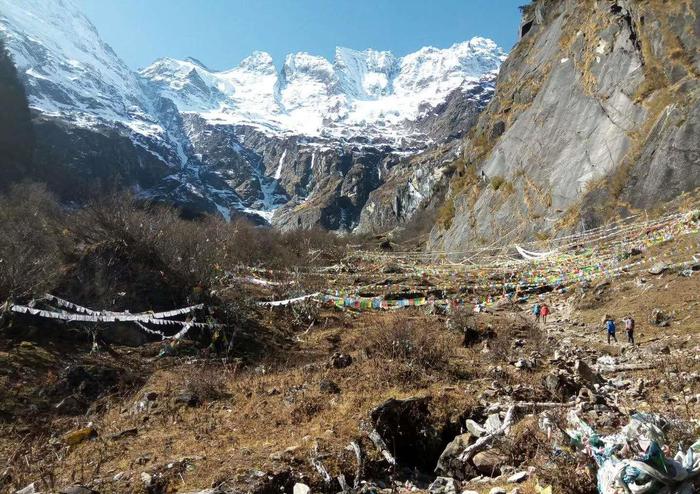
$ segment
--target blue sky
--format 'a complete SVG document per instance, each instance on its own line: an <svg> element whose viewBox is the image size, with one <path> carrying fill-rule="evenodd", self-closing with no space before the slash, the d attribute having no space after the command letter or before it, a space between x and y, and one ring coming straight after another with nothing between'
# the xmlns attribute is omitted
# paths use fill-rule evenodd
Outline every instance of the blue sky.
<svg viewBox="0 0 700 494"><path fill-rule="evenodd" d="M528 2L524 0L77 0L78 4L95 25L105 41L133 68L143 67L162 56L177 58L192 56L214 69L227 69L235 66L254 50L269 51L279 66L288 52L304 51L332 59L336 45L362 50L368 48L391 51L401 56L427 45L443 48L475 36L489 37L508 51L516 41L519 21L518 6Z"/></svg>

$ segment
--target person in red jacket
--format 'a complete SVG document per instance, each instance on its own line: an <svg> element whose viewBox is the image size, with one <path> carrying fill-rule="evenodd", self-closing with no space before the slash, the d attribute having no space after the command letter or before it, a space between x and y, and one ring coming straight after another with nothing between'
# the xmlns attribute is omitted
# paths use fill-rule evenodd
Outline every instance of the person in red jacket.
<svg viewBox="0 0 700 494"><path fill-rule="evenodd" d="M550 310L547 304L542 304L540 312L540 315L542 320L546 325L546 320L548 315L550 314Z"/></svg>

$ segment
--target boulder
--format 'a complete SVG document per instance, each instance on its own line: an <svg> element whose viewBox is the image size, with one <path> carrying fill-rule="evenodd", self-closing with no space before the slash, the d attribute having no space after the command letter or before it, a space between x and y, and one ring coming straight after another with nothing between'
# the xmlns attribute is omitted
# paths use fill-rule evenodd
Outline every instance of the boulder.
<svg viewBox="0 0 700 494"><path fill-rule="evenodd" d="M646 348L649 353L656 354L669 355L671 352L669 345L662 341L658 341L660 342L655 342L651 344Z"/></svg>
<svg viewBox="0 0 700 494"><path fill-rule="evenodd" d="M479 424L474 421L470 419L466 419L465 423L467 430L475 437L480 437L486 433L486 429Z"/></svg>
<svg viewBox="0 0 700 494"><path fill-rule="evenodd" d="M668 270L669 266L667 263L660 262L655 264L650 268L649 268L648 272L653 275L659 275Z"/></svg>
<svg viewBox="0 0 700 494"><path fill-rule="evenodd" d="M669 325L671 317L662 310L658 308L654 308L652 312L650 320L651 320L652 324L662 327L665 327Z"/></svg>
<svg viewBox="0 0 700 494"><path fill-rule="evenodd" d="M441 474L461 480L465 480L465 466L464 462L460 461L458 457L471 442L474 436L468 432L455 437L445 448L440 456L435 469L435 473Z"/></svg>
<svg viewBox="0 0 700 494"><path fill-rule="evenodd" d="M15 490L15 494L35 494L38 492L35 487L35 483L31 483L23 488L16 491Z"/></svg>
<svg viewBox="0 0 700 494"><path fill-rule="evenodd" d="M574 369L579 379L587 386L592 386L596 384L603 384L603 378L587 365L584 361L580 360L576 360L574 367Z"/></svg>
<svg viewBox="0 0 700 494"><path fill-rule="evenodd" d="M195 407L201 404L201 400L197 394L191 391L187 390L183 390L175 398L174 402L177 404L181 404L185 405L189 407Z"/></svg>
<svg viewBox="0 0 700 494"><path fill-rule="evenodd" d="M489 494L507 494L507 490L501 487L493 487L489 492Z"/></svg>
<svg viewBox="0 0 700 494"><path fill-rule="evenodd" d="M514 364L515 367L519 369L532 369L535 367L535 363L533 361L523 358L519 358Z"/></svg>
<svg viewBox="0 0 700 494"><path fill-rule="evenodd" d="M311 490L309 486L305 484L301 483L296 483L293 488L293 494L311 494Z"/></svg>
<svg viewBox="0 0 700 494"><path fill-rule="evenodd" d="M327 379L322 379L319 384L319 389L322 393L329 394L339 394L341 390L337 384L331 380Z"/></svg>
<svg viewBox="0 0 700 494"><path fill-rule="evenodd" d="M502 422L498 413L489 414L484 424L484 428L487 434L493 433L502 427Z"/></svg>
<svg viewBox="0 0 700 494"><path fill-rule="evenodd" d="M149 489L153 483L153 477L150 473L146 472L142 472L140 476L140 478L143 484L146 489Z"/></svg>
<svg viewBox="0 0 700 494"><path fill-rule="evenodd" d="M457 494L458 490L458 483L453 478L447 477L437 477L430 485L428 488L428 492L431 494Z"/></svg>
<svg viewBox="0 0 700 494"><path fill-rule="evenodd" d="M334 368L340 369L345 368L351 365L353 361L352 357L350 355L337 352L334 353L329 362L330 366Z"/></svg>
<svg viewBox="0 0 700 494"><path fill-rule="evenodd" d="M477 453L471 460L479 473L492 477L499 475L504 468L508 466L508 457L495 448Z"/></svg>
<svg viewBox="0 0 700 494"><path fill-rule="evenodd" d="M545 377L544 384L545 387L554 399L566 401L572 396L576 394L580 388L567 374L555 371L549 374Z"/></svg>

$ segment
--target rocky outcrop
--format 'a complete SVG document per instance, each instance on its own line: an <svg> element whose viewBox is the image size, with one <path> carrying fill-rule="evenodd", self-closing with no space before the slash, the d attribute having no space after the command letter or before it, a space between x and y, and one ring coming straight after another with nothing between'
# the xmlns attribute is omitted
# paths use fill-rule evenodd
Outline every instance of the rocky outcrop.
<svg viewBox="0 0 700 494"><path fill-rule="evenodd" d="M460 88L452 92L444 103L435 108L415 124L424 132L435 140L435 144L420 153L402 158L392 167L380 174L381 184L371 191L361 211L358 225L355 231L359 233L372 233L388 231L410 222L419 212L442 201L451 166L461 153L461 140L473 126L493 95L495 78L492 75L482 78L479 86L470 88Z"/></svg>
<svg viewBox="0 0 700 494"><path fill-rule="evenodd" d="M614 216L654 206L700 186L700 155L697 150L700 112L700 56L696 18L700 8L700 0L669 2L633 0L538 0L523 8L522 38L501 68L494 97L464 144L465 153L451 180L449 194L430 239L432 249L456 250L471 244L511 241L518 238L542 238L594 226Z"/></svg>

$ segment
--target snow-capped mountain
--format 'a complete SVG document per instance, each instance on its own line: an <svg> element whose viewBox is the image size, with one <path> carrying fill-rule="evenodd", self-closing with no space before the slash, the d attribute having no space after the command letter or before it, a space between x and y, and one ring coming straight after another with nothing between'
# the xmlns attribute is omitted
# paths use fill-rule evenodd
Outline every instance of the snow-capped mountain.
<svg viewBox="0 0 700 494"><path fill-rule="evenodd" d="M242 214L286 228L319 226L346 230L356 228L370 193L391 181L397 163L437 142L464 134L492 94L495 75L506 54L492 41L478 37L443 49L428 47L400 58L384 51L337 48L333 61L306 53L289 54L279 69L269 54L257 51L229 70L212 70L194 58L182 60L162 58L138 72L130 70L101 38L94 27L71 0L0 0L0 33L25 85L37 129L38 158L51 170L41 178L51 182L63 176L66 183L55 189L71 201L96 183L132 187L142 195L179 204L195 214L202 212L218 213L227 218Z"/></svg>
<svg viewBox="0 0 700 494"><path fill-rule="evenodd" d="M0 32L26 84L30 107L48 116L55 116L86 128L101 122L119 123L137 133L153 137L162 137L163 129L153 113L151 100L144 93L141 81L102 40L89 20L69 0L0 0Z"/></svg>
<svg viewBox="0 0 700 494"><path fill-rule="evenodd" d="M361 136L398 142L405 138L421 139L404 123L417 120L429 108L444 102L448 94L466 84L476 85L484 75L498 70L505 54L492 41L482 38L474 38L446 49L425 48L399 59L389 52L365 51L337 48L334 62L305 53L289 54L278 74L270 54L258 52L245 59L238 67L223 71L213 71L194 60L161 59L139 72L158 94L172 100L181 112L197 113L210 123L253 126L265 132L280 135L301 135L309 137L346 138Z"/></svg>

